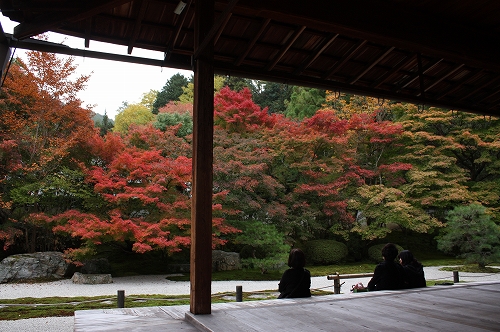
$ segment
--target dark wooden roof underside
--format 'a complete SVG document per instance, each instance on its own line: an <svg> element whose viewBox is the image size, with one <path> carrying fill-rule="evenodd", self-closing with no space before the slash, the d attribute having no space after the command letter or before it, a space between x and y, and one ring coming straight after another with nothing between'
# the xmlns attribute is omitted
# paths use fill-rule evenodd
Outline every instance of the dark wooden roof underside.
<svg viewBox="0 0 500 332"><path fill-rule="evenodd" d="M216 73L327 89L492 115L500 115L500 1L474 0L314 0L302 1L254 0L215 0L215 25L210 34L214 44L214 65ZM127 46L131 55L136 47L165 53L163 66L191 70L194 53L194 0L184 0L187 4L180 15L173 13L179 0L0 0L2 14L20 23L14 30L14 39L25 40L44 32L51 31L83 38L85 47L94 40Z"/></svg>

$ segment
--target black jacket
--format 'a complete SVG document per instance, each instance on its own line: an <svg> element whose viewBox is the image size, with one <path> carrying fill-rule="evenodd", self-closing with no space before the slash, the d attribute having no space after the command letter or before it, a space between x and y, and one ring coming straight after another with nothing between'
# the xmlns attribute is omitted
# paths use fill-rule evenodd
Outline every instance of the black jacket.
<svg viewBox="0 0 500 332"><path fill-rule="evenodd" d="M403 282L404 280L404 273L403 268L400 264L395 262L383 261L377 265L374 271L374 275L368 284L369 291L384 290L393 290L402 289L404 286Z"/></svg>
<svg viewBox="0 0 500 332"><path fill-rule="evenodd" d="M310 272L306 269L301 268L297 269L291 268L285 271L279 283L279 290L280 294L278 298L291 298L310 297L311 295L310 291L311 279Z"/></svg>
<svg viewBox="0 0 500 332"><path fill-rule="evenodd" d="M426 287L426 282L423 267L421 264L415 263L404 265L403 268L405 275L405 281L404 288L413 288Z"/></svg>

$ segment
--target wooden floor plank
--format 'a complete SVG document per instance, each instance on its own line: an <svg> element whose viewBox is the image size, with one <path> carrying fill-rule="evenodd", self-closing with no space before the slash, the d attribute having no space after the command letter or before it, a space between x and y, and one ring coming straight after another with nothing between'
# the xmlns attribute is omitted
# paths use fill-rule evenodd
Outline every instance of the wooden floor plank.
<svg viewBox="0 0 500 332"><path fill-rule="evenodd" d="M276 332L280 331L293 332L320 332L329 331L356 332L379 331L390 332L394 331L425 332L469 332L500 331L500 282L491 282L428 288L415 290L375 292L321 296L303 299L269 300L212 304L212 315L193 315L189 313L189 306L111 309L91 311L85 315L82 310L75 313L75 332L112 331L186 331L249 332ZM184 314L187 319L180 319Z"/></svg>
<svg viewBox="0 0 500 332"><path fill-rule="evenodd" d="M437 294L430 292L424 292L419 294L402 294L390 297L382 297L376 301L380 306L390 308L394 307L399 308L399 316L418 326L428 325L430 329L443 328L454 330L465 326L471 329L482 329L497 330L498 326L498 319L492 317L496 316L493 312L499 312L498 306L482 305L478 308L476 303L461 299L457 300L450 300L441 293ZM474 305L474 308L469 307Z"/></svg>

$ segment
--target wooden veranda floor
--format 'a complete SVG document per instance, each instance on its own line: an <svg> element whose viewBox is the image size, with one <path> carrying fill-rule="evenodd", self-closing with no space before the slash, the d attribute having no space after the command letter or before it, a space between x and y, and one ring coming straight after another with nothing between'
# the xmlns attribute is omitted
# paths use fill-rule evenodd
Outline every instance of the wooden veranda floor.
<svg viewBox="0 0 500 332"><path fill-rule="evenodd" d="M451 331L500 331L500 282L478 282L443 286L435 286L422 289L399 291L389 291L321 296L305 299L292 299L212 304L212 315L192 315L189 311L189 306L159 307L76 311L75 316L75 332L92 331L215 331L219 332L252 331L302 331Z"/></svg>

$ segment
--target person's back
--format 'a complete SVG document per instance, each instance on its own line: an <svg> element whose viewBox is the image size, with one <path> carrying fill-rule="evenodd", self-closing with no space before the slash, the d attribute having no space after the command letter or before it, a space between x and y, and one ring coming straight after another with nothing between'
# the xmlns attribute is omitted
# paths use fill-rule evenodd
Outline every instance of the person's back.
<svg viewBox="0 0 500 332"><path fill-rule="evenodd" d="M384 261L378 264L375 269L373 277L368 284L368 288L370 291L383 290L395 290L403 288L404 272L402 266L394 261L398 253L396 246L389 242L382 250L382 254Z"/></svg>
<svg viewBox="0 0 500 332"><path fill-rule="evenodd" d="M289 256L288 263L289 269L285 271L279 283L278 287L280 294L278 298L289 298L310 297L311 295L310 289L311 281L310 272L304 268L305 264L305 254L299 249L292 249Z"/></svg>
<svg viewBox="0 0 500 332"><path fill-rule="evenodd" d="M294 298L311 297L310 286L311 282L311 278L310 273L307 269L301 268L291 268L285 271L280 281L279 286L280 298Z"/></svg>
<svg viewBox="0 0 500 332"><path fill-rule="evenodd" d="M413 288L426 287L426 281L424 272L423 265L416 260L411 252L407 250L404 250L398 255L405 274L404 288Z"/></svg>
<svg viewBox="0 0 500 332"><path fill-rule="evenodd" d="M393 261L383 261L376 266L373 277L368 284L368 288L370 291L379 290L395 290L403 288L402 280L404 279L404 272L402 266Z"/></svg>

